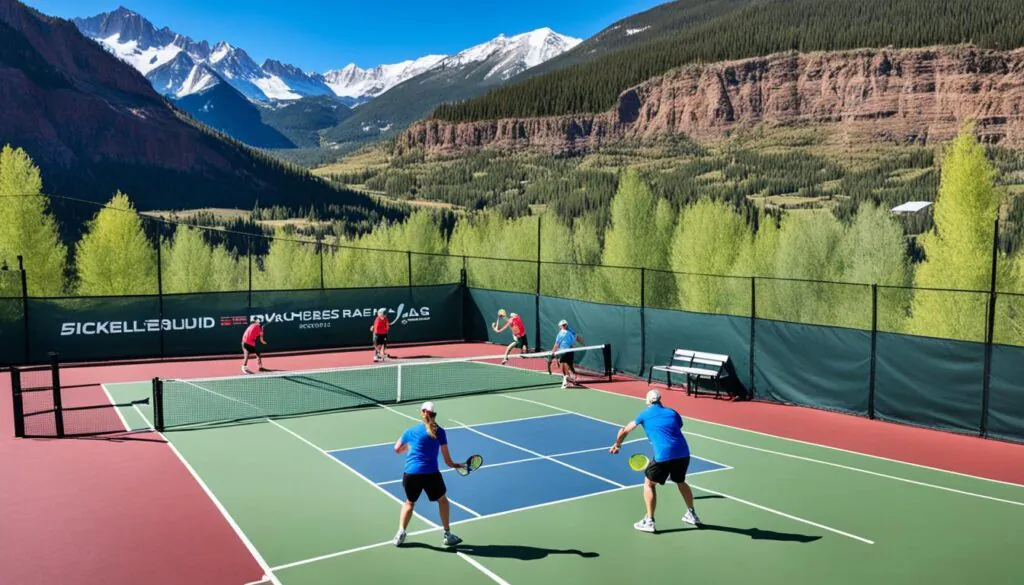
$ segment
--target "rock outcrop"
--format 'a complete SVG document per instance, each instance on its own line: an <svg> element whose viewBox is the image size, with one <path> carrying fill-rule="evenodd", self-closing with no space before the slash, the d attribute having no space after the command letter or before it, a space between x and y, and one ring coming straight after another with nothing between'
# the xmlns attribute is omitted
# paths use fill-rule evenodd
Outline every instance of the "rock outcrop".
<svg viewBox="0 0 1024 585"><path fill-rule="evenodd" d="M918 145L951 138L965 122L974 121L979 136L987 143L1016 148L1024 147L1024 50L994 51L965 46L913 49L873 49L803 54L794 52L728 62L682 67L622 92L614 109L598 114L519 119L505 119L463 123L428 120L416 124L399 138L399 148L422 147L431 152L455 152L475 148L526 149L554 153L585 151L624 140L646 139L683 134L698 140L720 139L733 130L758 126L829 125L855 142L876 141Z"/></svg>

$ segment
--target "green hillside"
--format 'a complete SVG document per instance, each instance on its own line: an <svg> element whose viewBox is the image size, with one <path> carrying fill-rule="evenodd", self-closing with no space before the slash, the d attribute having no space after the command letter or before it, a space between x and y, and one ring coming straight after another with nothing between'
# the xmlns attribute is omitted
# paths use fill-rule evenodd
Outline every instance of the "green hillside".
<svg viewBox="0 0 1024 585"><path fill-rule="evenodd" d="M481 97L454 104L440 105L432 116L447 121L466 121L512 117L531 117L605 111L613 107L619 94L628 88L684 64L761 56L783 51L822 51L874 47L915 47L969 43L985 48L1006 49L1024 46L1024 14L1019 1L1009 0L767 0L746 2L746 6L730 9L734 2L673 3L662 8L659 17L678 26L639 32L634 37L648 37L644 43L630 42L620 50L494 90ZM584 58L586 50L583 45L548 67Z"/></svg>

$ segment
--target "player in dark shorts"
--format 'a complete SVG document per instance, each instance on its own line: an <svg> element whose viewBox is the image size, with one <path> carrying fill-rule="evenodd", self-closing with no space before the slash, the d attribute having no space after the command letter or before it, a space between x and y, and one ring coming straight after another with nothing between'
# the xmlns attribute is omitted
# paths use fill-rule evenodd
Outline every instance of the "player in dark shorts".
<svg viewBox="0 0 1024 585"><path fill-rule="evenodd" d="M657 501L656 485L664 485L669 478L676 484L687 506L687 511L681 521L700 527L701 522L694 509L694 502L692 490L685 480L690 460L690 453L687 441L681 431L683 422L681 417L676 411L661 404L661 396L659 390L651 389L647 394L646 400L648 407L638 415L636 419L620 429L610 453L616 454L620 451L623 441L637 426L643 426L645 432L654 449L654 458L645 471L645 486L644 493L646 508L646 515L634 525L634 529L645 532L655 532L654 515Z"/></svg>
<svg viewBox="0 0 1024 585"><path fill-rule="evenodd" d="M247 366L250 353L254 354L257 359L259 369L263 371L263 365L261 356L257 345L257 341L265 345L264 332L262 324L258 320L252 322L242 335L243 362L241 369L243 373L247 374L251 373Z"/></svg>
<svg viewBox="0 0 1024 585"><path fill-rule="evenodd" d="M381 361L385 361L387 356L386 352L388 332L390 327L390 323L386 315L386 310L382 308L378 310L377 315L371 327L371 332L373 333L374 357L374 362Z"/></svg>
<svg viewBox="0 0 1024 585"><path fill-rule="evenodd" d="M445 546L454 546L460 543L461 539L450 532L449 515L449 502L446 496L446 486L438 465L439 450L449 468L459 469L464 465L454 462L450 454L445 430L436 423L436 412L433 402L425 402L421 407L420 412L423 423L406 430L394 445L395 453L407 452L403 477L403 487L407 496L400 513L400 527L393 540L394 545L399 546L405 541L407 528L412 516L415 504L424 491L429 500L438 503L439 513L444 531L442 542Z"/></svg>
<svg viewBox="0 0 1024 585"><path fill-rule="evenodd" d="M574 356L573 352L563 350L568 350L574 347L577 342L583 343L583 338L574 331L568 324L566 320L559 321L559 331L557 335L553 346L551 350L560 366L563 376L562 388L567 388L570 382L575 386L577 383L577 374L574 365ZM563 351L565 353L555 353L559 351Z"/></svg>
<svg viewBox="0 0 1024 585"><path fill-rule="evenodd" d="M529 343L527 337L526 329L521 317L516 313L511 313L507 321L499 328L498 323L506 317L504 309L498 312L498 321L492 325L492 329L496 332L500 333L511 327L514 340L507 347L502 361L502 365L507 363L510 352L514 349L519 349L521 355L527 352L529 348Z"/></svg>

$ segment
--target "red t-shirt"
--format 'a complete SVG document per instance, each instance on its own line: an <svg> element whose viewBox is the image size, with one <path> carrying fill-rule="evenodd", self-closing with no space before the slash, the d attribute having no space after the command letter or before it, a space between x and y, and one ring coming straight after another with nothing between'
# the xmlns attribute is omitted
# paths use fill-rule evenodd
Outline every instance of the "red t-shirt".
<svg viewBox="0 0 1024 585"><path fill-rule="evenodd" d="M378 315L375 319L373 325L373 330L375 334L379 335L383 335L388 333L390 323L386 316L380 316Z"/></svg>
<svg viewBox="0 0 1024 585"><path fill-rule="evenodd" d="M261 337L263 333L263 330L260 323L257 321L248 326L243 335L242 340L244 344L248 345L255 346L257 339Z"/></svg>
<svg viewBox="0 0 1024 585"><path fill-rule="evenodd" d="M516 316L510 319L510 325L512 332L514 336L519 337L526 335L525 327L520 316L516 314Z"/></svg>

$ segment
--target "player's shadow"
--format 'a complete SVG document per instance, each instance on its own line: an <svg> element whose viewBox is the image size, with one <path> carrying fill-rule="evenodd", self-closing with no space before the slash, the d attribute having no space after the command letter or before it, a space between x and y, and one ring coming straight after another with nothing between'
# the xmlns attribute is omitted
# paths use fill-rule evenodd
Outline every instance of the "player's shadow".
<svg viewBox="0 0 1024 585"><path fill-rule="evenodd" d="M481 544L463 543L453 548L444 548L424 543L415 542L406 544L403 547L412 548L423 548L441 552L462 552L475 557L488 558L507 558L528 561L540 560L552 555L571 555L583 558L596 558L600 556L598 552L587 552L576 549L552 549L522 545L508 544Z"/></svg>
<svg viewBox="0 0 1024 585"><path fill-rule="evenodd" d="M740 528L721 525L708 524L704 523L698 528L694 527L686 528L680 528L665 530L659 530L658 534L665 534L678 532L714 531L747 536L754 540L768 540L784 542L811 543L821 539L823 537L796 533L781 532L756 528Z"/></svg>

